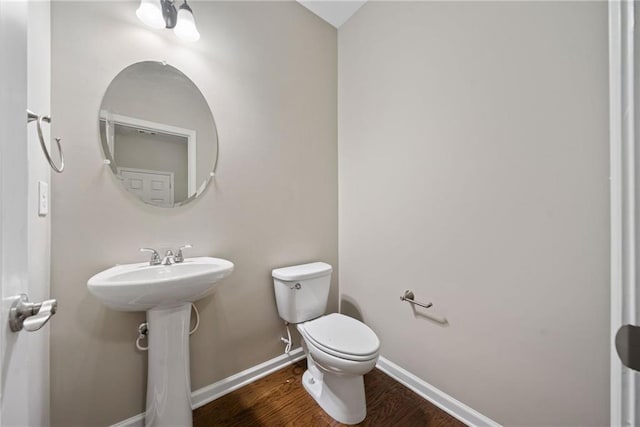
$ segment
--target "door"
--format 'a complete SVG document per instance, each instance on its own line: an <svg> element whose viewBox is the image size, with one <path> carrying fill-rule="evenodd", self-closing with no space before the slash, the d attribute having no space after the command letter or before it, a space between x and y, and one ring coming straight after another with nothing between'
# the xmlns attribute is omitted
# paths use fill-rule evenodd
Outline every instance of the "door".
<svg viewBox="0 0 640 427"><path fill-rule="evenodd" d="M48 354L48 326L34 333L9 331L8 312L17 295L27 293L33 301L47 298L49 293L48 217L38 218L32 209L36 201L30 197L34 192L29 180L35 178L48 182L48 169L42 169L42 154L31 150L34 141L28 140L35 130L26 126L26 108L48 108L50 86L48 74L49 48L49 2L8 1L0 0L0 262L0 427L49 425ZM32 82L43 82L33 94L27 90ZM31 242L39 242L39 246L35 248ZM33 12L35 21L29 24ZM36 73L30 75L30 68Z"/></svg>
<svg viewBox="0 0 640 427"><path fill-rule="evenodd" d="M634 24L636 17L640 17L634 1L609 0L610 139L611 221L611 383L611 426L635 426L640 424L640 346L640 293L638 289L638 257L640 229L638 202L640 198L640 189L638 152L640 146L637 142L640 132L640 57L639 53L640 39Z"/></svg>
<svg viewBox="0 0 640 427"><path fill-rule="evenodd" d="M174 203L174 187L173 183L174 177L172 172L155 171L129 168L118 167L118 173L121 178L126 189L137 196L146 203L164 207L171 207Z"/></svg>

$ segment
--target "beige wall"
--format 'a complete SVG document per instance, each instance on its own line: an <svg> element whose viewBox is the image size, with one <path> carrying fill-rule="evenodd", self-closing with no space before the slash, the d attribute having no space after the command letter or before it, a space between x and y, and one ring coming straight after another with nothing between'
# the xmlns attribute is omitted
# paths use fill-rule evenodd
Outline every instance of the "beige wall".
<svg viewBox="0 0 640 427"><path fill-rule="evenodd" d="M384 356L480 412L505 425L561 425L600 426L608 424L609 304L607 65L607 8L605 2L409 2L405 3L369 2L339 30L339 214L340 290L343 311L358 311L380 337ZM416 299L435 303L427 312L447 317L449 324L442 327L398 300L405 289L414 290Z"/></svg>
<svg viewBox="0 0 640 427"><path fill-rule="evenodd" d="M64 136L67 170L53 180L52 253L52 291L60 303L51 334L51 360L52 426L86 426L111 424L144 411L146 354L135 350L136 327L145 320L142 313L121 313L107 309L87 293L86 282L91 275L114 264L147 260L137 251L140 246L173 247L189 241L195 247L187 254L225 257L235 263L235 270L214 295L197 303L202 315L200 329L191 338L192 388L197 389L281 354L283 325L276 312L270 270L275 267L316 260L326 261L337 267L337 226L336 31L294 2L196 2L192 5L202 37L195 45L182 42L170 31L147 30L135 17L136 3L84 2L55 2L52 7L53 133ZM181 208L167 210L142 204L122 190L102 161L97 119L102 96L112 77L129 64L149 59L164 60L184 71L200 88L210 104L218 128L220 148L217 178L200 200ZM337 310L337 280L334 276L330 309Z"/></svg>

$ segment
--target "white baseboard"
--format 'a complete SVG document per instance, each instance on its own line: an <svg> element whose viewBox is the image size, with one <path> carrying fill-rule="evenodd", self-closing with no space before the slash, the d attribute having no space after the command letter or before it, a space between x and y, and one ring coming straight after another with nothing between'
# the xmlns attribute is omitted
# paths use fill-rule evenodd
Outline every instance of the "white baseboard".
<svg viewBox="0 0 640 427"><path fill-rule="evenodd" d="M145 422L144 418L146 414L142 413L129 418L125 420L111 426L112 427L143 427L145 426Z"/></svg>
<svg viewBox="0 0 640 427"><path fill-rule="evenodd" d="M302 348L297 348L289 353L281 355L256 366L250 368L192 392L192 408L194 409L202 406L235 390L270 374L302 359L305 357ZM115 424L111 427L144 427L144 413L142 413Z"/></svg>
<svg viewBox="0 0 640 427"><path fill-rule="evenodd" d="M433 386L406 370L402 368L385 358L381 356L376 366L380 370L433 404L469 426L488 427L500 427L498 423L485 416Z"/></svg>
<svg viewBox="0 0 640 427"><path fill-rule="evenodd" d="M499 424L431 385L385 358L381 356L377 364L378 369L446 412L468 425L482 427L499 427ZM197 390L192 393L192 409L198 408L233 391L298 361L305 357L302 349L298 348L288 354L284 354ZM144 427L144 412L116 424L111 427Z"/></svg>
<svg viewBox="0 0 640 427"><path fill-rule="evenodd" d="M192 393L192 408L194 409L204 405L235 390L266 376L304 358L305 356L302 348L297 348L289 353L281 355L256 366L250 368L207 386L197 390Z"/></svg>

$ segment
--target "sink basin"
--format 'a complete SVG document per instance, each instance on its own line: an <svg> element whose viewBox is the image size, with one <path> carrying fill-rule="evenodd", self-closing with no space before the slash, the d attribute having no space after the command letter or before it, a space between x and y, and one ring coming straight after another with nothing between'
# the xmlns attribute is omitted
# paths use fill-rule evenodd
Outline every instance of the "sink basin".
<svg viewBox="0 0 640 427"><path fill-rule="evenodd" d="M147 324L148 362L145 426L152 427L192 426L192 412L189 355L190 318L192 303L212 292L218 282L231 274L234 267L233 263L223 259L207 257L195 257L170 265L151 265L144 263L117 265L91 277L87 284L89 292L107 306L120 311L146 311Z"/></svg>
<svg viewBox="0 0 640 427"><path fill-rule="evenodd" d="M141 263L118 265L101 272L90 278L87 284L89 291L104 304L111 308L121 311L141 311L195 301L207 295L213 291L220 280L230 275L234 267L233 263L223 259L207 257L186 258L183 262L170 265L156 265L152 266L147 263Z"/></svg>

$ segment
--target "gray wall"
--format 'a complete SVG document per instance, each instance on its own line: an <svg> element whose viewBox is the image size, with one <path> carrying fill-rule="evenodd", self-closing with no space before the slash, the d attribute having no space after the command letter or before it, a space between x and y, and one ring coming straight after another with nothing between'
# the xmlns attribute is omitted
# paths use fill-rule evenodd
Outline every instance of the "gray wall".
<svg viewBox="0 0 640 427"><path fill-rule="evenodd" d="M188 196L188 149L187 138L177 136L162 134L151 135L138 133L130 128L116 127L114 142L114 160L118 167L169 172L173 172L173 188L174 202L180 202L186 200ZM104 138L104 127L101 123L100 132L102 138Z"/></svg>
<svg viewBox="0 0 640 427"><path fill-rule="evenodd" d="M134 15L139 1L125 3L89 2L55 2L52 7L52 97L53 133L65 137L66 172L53 178L52 235L52 293L58 298L60 310L51 326L51 364L52 426L106 425L140 413L144 409L146 354L135 350L136 327L145 320L143 313L121 313L105 308L86 291L86 280L93 274L117 263L146 261L147 256L138 253L139 246L172 247L187 242L195 246L187 254L225 257L235 263L235 271L212 296L197 303L202 315L200 329L191 338L191 366L193 390L209 384L281 354L283 325L276 312L270 269L320 259L337 267L337 32L294 2L196 2L192 4L202 38L195 45L182 42L170 31L153 31L143 26ZM216 179L200 200L181 208L170 210L144 205L122 190L102 161L97 119L102 96L112 77L129 64L148 59L163 60L183 70L200 88L210 104L219 132L220 150ZM337 273L332 288L330 310L337 311Z"/></svg>
<svg viewBox="0 0 640 427"><path fill-rule="evenodd" d="M609 309L607 4L603 2L369 2L339 30L339 221L340 288L342 311L359 314L380 336L384 356L480 412L505 425L608 425ZM448 327L434 322L398 299L405 289L413 289L416 299L435 303L427 312L448 318Z"/></svg>

